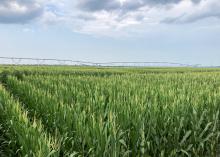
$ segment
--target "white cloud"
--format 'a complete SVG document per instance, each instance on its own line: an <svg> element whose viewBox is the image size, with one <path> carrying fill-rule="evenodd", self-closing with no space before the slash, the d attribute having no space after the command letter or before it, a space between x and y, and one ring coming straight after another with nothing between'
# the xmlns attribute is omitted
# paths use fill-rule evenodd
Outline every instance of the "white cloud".
<svg viewBox="0 0 220 157"><path fill-rule="evenodd" d="M190 23L210 17L219 18L220 16L220 0L141 0L84 0L77 1L63 0L47 0L49 1L41 0L0 0L0 23L26 23L34 19L37 23L45 25L53 25L55 24L64 25L70 28L74 31L84 33L98 35L110 35L127 34L137 32L142 32L164 23L171 24L176 23L174 24Z"/></svg>
<svg viewBox="0 0 220 157"><path fill-rule="evenodd" d="M197 21L203 19L212 17L219 18L220 16L220 1L216 0L203 0L198 4L194 4L189 1L189 0L181 3L180 4L182 5L178 5L173 8L173 13L177 13L176 16L172 17L168 17L164 19L164 22L171 23L189 23Z"/></svg>
<svg viewBox="0 0 220 157"><path fill-rule="evenodd" d="M115 0L111 1L103 0L82 0L73 7L68 9L74 8L71 13L76 18L68 19L78 23L78 26L73 25L72 29L76 31L90 34L109 35L114 35L129 34L135 31L135 26L137 32L144 32L151 28L160 25L161 23L174 24L191 23L200 20L211 17L220 18L220 0L181 0L183 1L175 0L134 0Z"/></svg>
<svg viewBox="0 0 220 157"><path fill-rule="evenodd" d="M41 4L36 1L32 0L28 1L29 0L0 0L0 23L24 23L28 22L33 19L41 15L42 11L43 12Z"/></svg>

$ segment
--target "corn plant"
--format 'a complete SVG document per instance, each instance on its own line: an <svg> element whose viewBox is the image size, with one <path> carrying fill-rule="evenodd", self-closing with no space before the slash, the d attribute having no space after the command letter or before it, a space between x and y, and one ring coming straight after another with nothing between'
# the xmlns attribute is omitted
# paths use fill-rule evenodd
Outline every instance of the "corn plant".
<svg viewBox="0 0 220 157"><path fill-rule="evenodd" d="M208 70L196 69L136 69L96 69L71 69L61 72L63 68L57 70L46 68L42 70L31 72L25 72L17 78L13 76L8 76L5 80L5 84L8 90L22 103L24 108L28 111L27 117L35 117L42 122L44 129L47 133L51 134L53 139L60 141L59 156L107 156L111 157L128 156L165 157L183 157L187 156L198 157L202 156L215 157L218 155L218 151L220 131L219 113L220 109L220 74L217 69Z"/></svg>
<svg viewBox="0 0 220 157"><path fill-rule="evenodd" d="M2 144L5 145L4 147L11 150L5 150L3 151L8 151L6 155L9 156L16 156L14 155L23 156L43 157L48 156L57 156L56 153L55 148L53 148L54 143L53 139L48 136L48 135L44 133L43 128L41 124L38 120L34 119L31 123L27 116L27 111L24 110L18 102L14 101L12 97L10 97L8 93L4 90L2 86L0 86L0 106L1 118L3 123L0 128L3 132L6 140L7 139L11 141L8 141L4 140Z"/></svg>

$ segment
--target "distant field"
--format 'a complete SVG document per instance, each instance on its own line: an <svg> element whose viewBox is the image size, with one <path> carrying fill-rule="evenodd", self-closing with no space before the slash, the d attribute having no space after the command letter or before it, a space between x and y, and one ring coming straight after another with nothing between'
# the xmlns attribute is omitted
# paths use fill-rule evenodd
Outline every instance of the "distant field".
<svg viewBox="0 0 220 157"><path fill-rule="evenodd" d="M216 68L130 68L117 67L115 68L105 67L82 67L60 66L0 66L1 77L0 94L0 156L30 156L43 157L52 156L56 157L71 156L112 157L183 157L187 156L198 157L217 157L220 140L220 69Z"/></svg>

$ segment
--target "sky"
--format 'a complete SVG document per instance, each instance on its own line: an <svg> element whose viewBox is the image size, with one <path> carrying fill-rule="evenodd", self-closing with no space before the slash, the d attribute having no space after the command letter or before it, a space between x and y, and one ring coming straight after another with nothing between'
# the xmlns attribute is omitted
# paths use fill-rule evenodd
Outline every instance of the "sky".
<svg viewBox="0 0 220 157"><path fill-rule="evenodd" d="M0 57L25 57L48 58L67 59L98 62L122 61L147 62L175 62L187 64L200 64L206 66L215 66L220 65L220 0L74 0L0 0Z"/></svg>

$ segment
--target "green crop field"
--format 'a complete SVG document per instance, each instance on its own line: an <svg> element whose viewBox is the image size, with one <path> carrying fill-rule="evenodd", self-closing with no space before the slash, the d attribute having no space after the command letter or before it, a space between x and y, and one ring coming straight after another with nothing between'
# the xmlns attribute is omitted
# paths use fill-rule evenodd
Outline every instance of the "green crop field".
<svg viewBox="0 0 220 157"><path fill-rule="evenodd" d="M99 67L45 66L6 66L0 68L1 75L0 96L0 156L5 157L15 156L28 157L62 157L66 156L89 157L219 157L220 151L220 69L216 68L127 68L117 67L118 68Z"/></svg>

